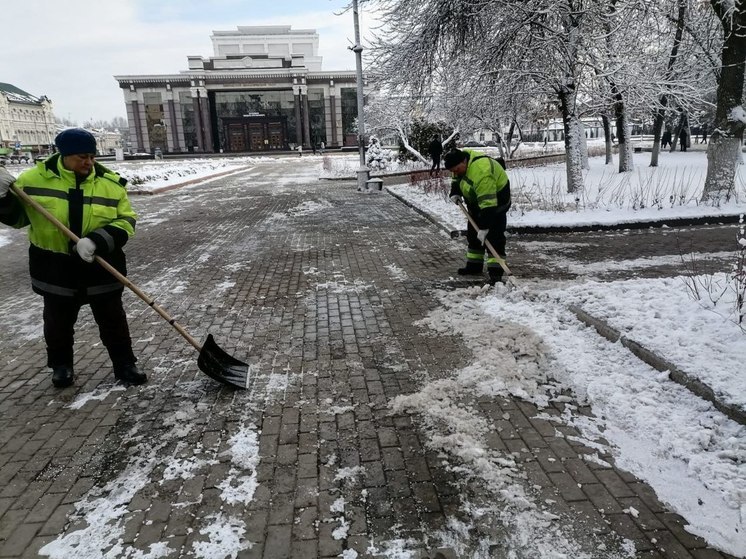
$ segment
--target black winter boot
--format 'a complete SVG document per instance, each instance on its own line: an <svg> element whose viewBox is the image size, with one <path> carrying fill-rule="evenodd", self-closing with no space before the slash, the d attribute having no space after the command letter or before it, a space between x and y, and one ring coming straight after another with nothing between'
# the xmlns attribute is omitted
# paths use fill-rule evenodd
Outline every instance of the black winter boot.
<svg viewBox="0 0 746 559"><path fill-rule="evenodd" d="M52 368L52 382L55 387L60 388L64 388L72 385L74 381L74 370L72 365L60 365Z"/></svg>
<svg viewBox="0 0 746 559"><path fill-rule="evenodd" d="M488 268L489 281L489 285L494 285L499 282L503 282L503 273L504 273L502 268Z"/></svg>
<svg viewBox="0 0 746 559"><path fill-rule="evenodd" d="M482 273L483 267L481 263L472 262L468 261L465 267L459 268L457 271L458 275L481 275Z"/></svg>
<svg viewBox="0 0 746 559"><path fill-rule="evenodd" d="M147 380L146 374L139 372L137 367L134 363L127 365L114 367L114 376L120 381L127 384L138 385L144 384Z"/></svg>

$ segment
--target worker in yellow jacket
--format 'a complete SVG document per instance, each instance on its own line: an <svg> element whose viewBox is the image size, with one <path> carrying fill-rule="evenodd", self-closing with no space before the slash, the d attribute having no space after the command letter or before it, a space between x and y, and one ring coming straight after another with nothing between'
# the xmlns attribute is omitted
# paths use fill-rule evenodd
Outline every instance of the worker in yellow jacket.
<svg viewBox="0 0 746 559"><path fill-rule="evenodd" d="M468 247L466 257L466 265L458 270L459 275L482 275L485 256L485 240L489 240L500 257L505 260L507 213L511 204L509 180L502 163L476 150L462 149L448 152L444 159L444 165L452 174L450 198L454 203L464 202L467 209L478 226L478 231L467 223L467 237ZM486 253L487 268L490 285L502 280L503 269L491 253Z"/></svg>
<svg viewBox="0 0 746 559"><path fill-rule="evenodd" d="M96 141L91 132L72 127L61 132L54 141L58 152L15 178L4 169L0 167L0 222L16 228L29 227L29 261L32 289L44 298L44 334L47 350L47 365L52 368L52 383L59 388L69 386L74 383L73 349L74 326L81 307L88 304L98 325L101 339L113 363L115 377L126 384L143 384L148 377L137 368L125 312L122 303L123 285L95 261L94 256L100 256L120 272L126 275L126 260L122 247L134 233L137 217L130 204L125 188L126 180L96 162ZM16 186L39 203L81 239L76 245L41 214L15 196L9 186L15 181Z"/></svg>

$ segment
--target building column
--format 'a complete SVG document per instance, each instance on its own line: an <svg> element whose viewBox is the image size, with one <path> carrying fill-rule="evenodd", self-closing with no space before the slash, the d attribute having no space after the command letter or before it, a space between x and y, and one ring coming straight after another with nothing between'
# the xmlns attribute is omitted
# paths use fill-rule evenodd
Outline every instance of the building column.
<svg viewBox="0 0 746 559"><path fill-rule="evenodd" d="M196 87L192 87L191 91L195 121L195 125L197 140L197 146L200 152L213 152L211 125L209 113L209 102L207 96L207 90L201 86Z"/></svg>
<svg viewBox="0 0 746 559"><path fill-rule="evenodd" d="M183 151L182 147L179 140L179 136L177 128L177 123L175 105L173 99L169 99L167 105L167 112L169 119L170 141L170 151L179 152Z"/></svg>
<svg viewBox="0 0 746 559"><path fill-rule="evenodd" d="M330 139L330 144L335 147L339 147L338 130L336 114L337 114L337 99L333 91L330 91L329 104L330 102L330 111L328 119L329 119L331 132Z"/></svg>
<svg viewBox="0 0 746 559"><path fill-rule="evenodd" d="M167 82L166 87L166 91L164 94L164 119L163 123L166 127L167 152L181 152L178 136L176 115L173 97L174 95L171 89L171 85Z"/></svg>
<svg viewBox="0 0 746 559"><path fill-rule="evenodd" d="M145 152L145 146L143 134L142 123L140 116L140 108L137 100L131 100L131 109L133 117L133 126L135 133L135 152ZM130 134L130 141L132 141L132 134Z"/></svg>
<svg viewBox="0 0 746 559"><path fill-rule="evenodd" d="M213 143L213 139L211 115L209 99L205 90L205 94L200 100L204 121L204 128L203 133L204 139L205 151L212 153L215 149Z"/></svg>
<svg viewBox="0 0 746 559"><path fill-rule="evenodd" d="M310 135L309 108L308 98L307 91L307 86L301 86L302 107L303 111L303 127L304 145L309 148L312 148L312 144L313 140Z"/></svg>
<svg viewBox="0 0 746 559"><path fill-rule="evenodd" d="M301 110L301 97L300 86L293 85L294 101L294 109L296 125L296 145L302 145L303 140L302 133Z"/></svg>
<svg viewBox="0 0 746 559"><path fill-rule="evenodd" d="M324 87L324 124L326 140L325 140L328 147L334 145L333 138L334 134L332 106L331 99L334 83L333 78L330 82L328 87Z"/></svg>

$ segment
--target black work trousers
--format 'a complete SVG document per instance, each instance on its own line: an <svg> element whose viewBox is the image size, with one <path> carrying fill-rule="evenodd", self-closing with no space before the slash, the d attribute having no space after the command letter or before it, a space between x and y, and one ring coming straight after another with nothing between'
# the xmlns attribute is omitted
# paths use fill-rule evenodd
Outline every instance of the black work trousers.
<svg viewBox="0 0 746 559"><path fill-rule="evenodd" d="M44 295L44 335L47 348L48 366L53 367L62 365L73 366L73 356L74 327L81 307L86 304L90 305L94 318L98 326L101 340L106 348L115 367L120 367L136 363L136 359L133 353L129 329L120 293L86 298Z"/></svg>
<svg viewBox="0 0 746 559"><path fill-rule="evenodd" d="M477 236L477 231L468 222L467 229L467 247L466 264L467 268L474 268L481 271L484 261L486 260L488 272L492 279L499 279L503 274L503 268L485 246L479 240ZM493 247L499 256L504 260L506 259L506 238L505 234L507 223L507 213L501 212L494 217L489 224L485 224L489 229L486 239Z"/></svg>
<svg viewBox="0 0 746 559"><path fill-rule="evenodd" d="M487 235L486 240L490 242L498 255L505 259L506 255L506 237L505 233L507 226L507 213L501 213L496 215L490 224L488 224L489 233ZM477 231L471 225L471 223L467 223L467 242L469 251L480 252L484 254L487 249L479 240L477 236Z"/></svg>

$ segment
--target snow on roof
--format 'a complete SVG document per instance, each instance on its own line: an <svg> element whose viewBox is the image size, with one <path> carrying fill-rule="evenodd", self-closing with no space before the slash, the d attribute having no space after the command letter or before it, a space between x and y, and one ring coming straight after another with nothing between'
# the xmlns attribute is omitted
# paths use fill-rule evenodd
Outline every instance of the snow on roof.
<svg viewBox="0 0 746 559"><path fill-rule="evenodd" d="M10 84L0 82L0 91L9 101L13 102L31 104L41 104L42 100Z"/></svg>

